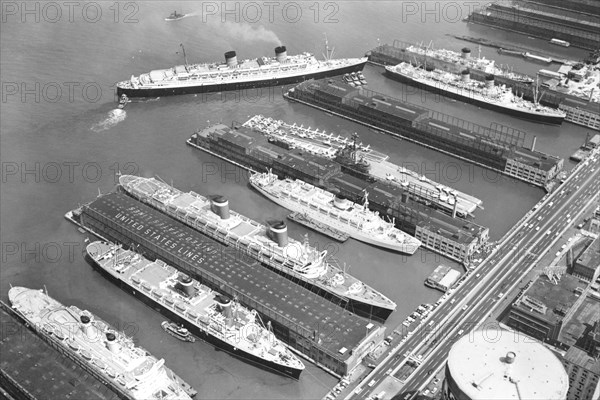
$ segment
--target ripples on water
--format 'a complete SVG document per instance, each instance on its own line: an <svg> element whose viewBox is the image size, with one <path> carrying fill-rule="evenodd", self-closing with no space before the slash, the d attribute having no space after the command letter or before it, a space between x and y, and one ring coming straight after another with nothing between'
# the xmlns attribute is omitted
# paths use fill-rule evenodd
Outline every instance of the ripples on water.
<svg viewBox="0 0 600 400"><path fill-rule="evenodd" d="M108 115L104 120L97 123L93 125L90 129L96 133L110 129L117 125L120 122L124 121L127 115L126 111L122 109L118 109L111 110Z"/></svg>

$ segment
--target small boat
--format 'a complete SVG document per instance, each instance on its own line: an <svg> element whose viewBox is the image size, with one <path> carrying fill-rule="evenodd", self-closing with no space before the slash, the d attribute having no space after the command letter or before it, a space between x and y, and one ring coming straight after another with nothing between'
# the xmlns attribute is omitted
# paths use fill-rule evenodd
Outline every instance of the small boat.
<svg viewBox="0 0 600 400"><path fill-rule="evenodd" d="M131 102L127 96L126 94L122 94L119 100L119 104L118 107L119 109L123 109L127 103Z"/></svg>
<svg viewBox="0 0 600 400"><path fill-rule="evenodd" d="M176 11L172 12L166 19L165 17L165 21L176 21L184 18L188 14L180 14Z"/></svg>
<svg viewBox="0 0 600 400"><path fill-rule="evenodd" d="M183 341L195 342L195 338L193 336L188 330L181 325L176 324L172 322L164 321L160 324L166 332L179 339Z"/></svg>

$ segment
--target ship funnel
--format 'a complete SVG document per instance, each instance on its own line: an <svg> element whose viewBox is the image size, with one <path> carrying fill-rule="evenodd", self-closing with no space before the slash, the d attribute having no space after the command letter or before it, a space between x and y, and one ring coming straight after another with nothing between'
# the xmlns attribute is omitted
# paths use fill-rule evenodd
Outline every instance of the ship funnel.
<svg viewBox="0 0 600 400"><path fill-rule="evenodd" d="M225 53L225 57L226 63L228 67L236 67L238 64L237 60L236 53L235 51L229 51Z"/></svg>
<svg viewBox="0 0 600 400"><path fill-rule="evenodd" d="M109 351L113 353L118 353L119 347L119 346L116 340L116 334L112 331L108 331L106 334L106 346Z"/></svg>
<svg viewBox="0 0 600 400"><path fill-rule="evenodd" d="M485 78L485 84L486 88L492 88L494 85L494 75L487 75Z"/></svg>
<svg viewBox="0 0 600 400"><path fill-rule="evenodd" d="M468 48L466 47L462 49L462 58L465 59L469 59L470 57L471 50Z"/></svg>
<svg viewBox="0 0 600 400"><path fill-rule="evenodd" d="M93 325L91 323L91 317L85 314L80 316L80 320L82 325L82 330L85 335L89 338L93 338L95 333Z"/></svg>
<svg viewBox="0 0 600 400"><path fill-rule="evenodd" d="M179 278L179 287L182 292L187 296L191 298L195 295L195 290L193 286L193 281L189 276L182 274L181 274Z"/></svg>
<svg viewBox="0 0 600 400"><path fill-rule="evenodd" d="M233 322L232 303L230 299L220 296L217 296L216 295L215 300L221 311L226 320L227 327L231 327L233 324Z"/></svg>
<svg viewBox="0 0 600 400"><path fill-rule="evenodd" d="M280 221L269 226L269 234L270 238L276 242L279 247L285 247L288 243L288 238L287 227L284 221Z"/></svg>
<svg viewBox="0 0 600 400"><path fill-rule="evenodd" d="M222 196L218 196L211 200L211 210L216 214L222 219L226 219L230 218L229 209L228 199Z"/></svg>
<svg viewBox="0 0 600 400"><path fill-rule="evenodd" d="M286 61L287 57L286 47L284 46L279 46L275 48L275 53L277 62L282 63L283 63Z"/></svg>
<svg viewBox="0 0 600 400"><path fill-rule="evenodd" d="M461 80L464 82L470 82L470 72L467 68L467 70L463 70L461 73Z"/></svg>

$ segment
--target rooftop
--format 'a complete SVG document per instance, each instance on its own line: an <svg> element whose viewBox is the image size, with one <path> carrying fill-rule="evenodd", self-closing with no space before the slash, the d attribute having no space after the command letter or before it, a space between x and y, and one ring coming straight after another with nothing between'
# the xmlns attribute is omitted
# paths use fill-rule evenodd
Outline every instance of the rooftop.
<svg viewBox="0 0 600 400"><path fill-rule="evenodd" d="M592 297L587 296L582 303L568 320L564 321L559 337L559 341L570 346L574 345L581 339L585 332L593 327L594 322L600 320L600 313L599 300Z"/></svg>
<svg viewBox="0 0 600 400"><path fill-rule="evenodd" d="M590 268L598 268L600 265L600 239L596 238L584 251L579 257L576 261L578 264L587 266Z"/></svg>
<svg viewBox="0 0 600 400"><path fill-rule="evenodd" d="M548 349L541 344L533 341L528 337L504 330L479 330L464 336L453 345L448 355L447 372L468 398L475 399L498 400L520 399L537 400L565 399L568 389L568 376L559 359Z"/></svg>
<svg viewBox="0 0 600 400"><path fill-rule="evenodd" d="M536 281L524 292L523 296L533 300L533 302L543 305L536 311L525 302L518 303L513 307L535 314L551 323L555 323L562 320L567 312L575 303L580 296L574 290L579 287L584 288L587 284L580 283L579 279L570 275L563 275L557 285L550 281L546 275L540 275ZM544 310L543 315L540 311Z"/></svg>
<svg viewBox="0 0 600 400"><path fill-rule="evenodd" d="M128 239L136 241L138 235L160 251L166 252L180 262L170 264L178 267L183 263L194 266L210 275L218 282L240 295L240 302L250 308L256 308L242 300L246 298L267 308L281 319L288 320L285 325L303 335L316 332L318 336L319 346L334 354L341 359L347 359L351 352L345 352L342 356L337 352L342 348L353 349L359 345L364 338L369 321L359 317L270 270L229 247L224 246L177 221L121 193L111 193L100 197L84 208L84 214L95 218L94 213L98 213L124 230L128 230Z"/></svg>
<svg viewBox="0 0 600 400"><path fill-rule="evenodd" d="M443 265L439 265L432 273L427 279L438 283L441 285L449 288L457 281L460 276L460 272L455 270L448 266Z"/></svg>
<svg viewBox="0 0 600 400"><path fill-rule="evenodd" d="M584 351L576 347L572 346L566 353L563 358L567 361L571 363L579 366L591 371L596 374L600 376L600 360L597 360L590 356Z"/></svg>

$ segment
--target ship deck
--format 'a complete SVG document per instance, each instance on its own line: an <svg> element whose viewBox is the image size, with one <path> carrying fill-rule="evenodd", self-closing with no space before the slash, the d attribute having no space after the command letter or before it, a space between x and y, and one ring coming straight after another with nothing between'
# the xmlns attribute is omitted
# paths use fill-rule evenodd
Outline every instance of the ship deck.
<svg viewBox="0 0 600 400"><path fill-rule="evenodd" d="M354 315L333 303L266 268L233 249L222 245L177 221L123 194L114 192L100 197L83 208L82 219L87 226L87 219L91 218L94 231L98 229L97 221L102 224L102 234L124 237L128 243L135 242L153 254L166 254L166 262L184 270L193 269L196 273L195 279L202 275L208 278L201 281L210 286L221 286L224 293L237 295L240 302L248 308L256 308L262 315L267 315L303 337L318 333L320 344L314 344L341 359L349 358L350 352L339 353L342 348L353 349L361 343L365 336L365 329L369 321Z"/></svg>
<svg viewBox="0 0 600 400"><path fill-rule="evenodd" d="M8 375L9 379L14 381L35 398L78 399L102 400L109 399L119 399L118 395L73 361L60 353L39 337L33 332L26 328L20 319L3 309L8 306L2 303L0 307L0 324L4 327L2 337L0 341L0 351L2 355L0 366L3 375ZM4 387L9 388L12 384ZM21 398L17 394L16 398Z"/></svg>

